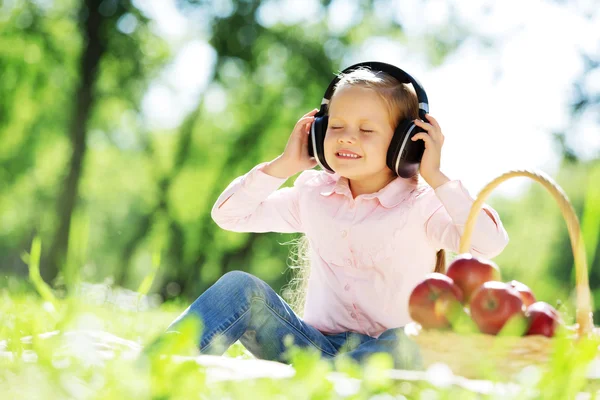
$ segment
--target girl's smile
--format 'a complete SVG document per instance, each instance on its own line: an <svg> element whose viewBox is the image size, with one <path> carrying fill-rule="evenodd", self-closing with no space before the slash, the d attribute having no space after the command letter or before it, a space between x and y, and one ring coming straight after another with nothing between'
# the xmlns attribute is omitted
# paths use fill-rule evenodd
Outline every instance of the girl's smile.
<svg viewBox="0 0 600 400"><path fill-rule="evenodd" d="M352 151L345 149L341 149L336 152L336 157L340 159L349 160L357 160L363 157Z"/></svg>

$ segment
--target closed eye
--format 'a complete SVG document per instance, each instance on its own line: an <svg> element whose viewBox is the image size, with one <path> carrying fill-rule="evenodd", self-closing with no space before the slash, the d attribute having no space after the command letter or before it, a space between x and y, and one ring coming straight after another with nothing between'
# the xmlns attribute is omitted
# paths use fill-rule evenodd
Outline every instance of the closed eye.
<svg viewBox="0 0 600 400"><path fill-rule="evenodd" d="M331 129L340 129L343 127L339 126L332 126Z"/></svg>
<svg viewBox="0 0 600 400"><path fill-rule="evenodd" d="M373 130L369 130L361 129L362 132L369 133L373 132Z"/></svg>

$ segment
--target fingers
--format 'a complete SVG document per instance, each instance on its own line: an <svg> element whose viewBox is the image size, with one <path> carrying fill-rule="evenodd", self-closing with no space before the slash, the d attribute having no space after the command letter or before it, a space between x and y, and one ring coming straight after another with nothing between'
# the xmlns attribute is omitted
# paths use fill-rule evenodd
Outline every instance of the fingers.
<svg viewBox="0 0 600 400"><path fill-rule="evenodd" d="M313 109L307 113L301 118L298 121L296 125L298 127L309 122L311 122L314 120L314 116L319 110L317 109Z"/></svg>
<svg viewBox="0 0 600 400"><path fill-rule="evenodd" d="M441 129L439 124L436 119L429 114L426 114L426 118L428 119L429 123L426 122L419 119L415 119L414 122L418 125L429 131L429 129L434 128L440 131L441 133Z"/></svg>
<svg viewBox="0 0 600 400"><path fill-rule="evenodd" d="M423 140L425 143L426 148L427 146L431 141L433 139L428 134L424 132L422 132L415 134L411 139L412 141Z"/></svg>
<svg viewBox="0 0 600 400"><path fill-rule="evenodd" d="M305 126L305 132L308 134L310 132L311 126L314 120L314 117L311 117L313 118L308 121L307 122Z"/></svg>
<svg viewBox="0 0 600 400"><path fill-rule="evenodd" d="M319 110L315 108L304 115L303 114L303 118L309 116L315 115Z"/></svg>
<svg viewBox="0 0 600 400"><path fill-rule="evenodd" d="M313 122L315 118L314 116L305 116L298 121L296 125L298 127L306 125L304 124L309 124Z"/></svg>
<svg viewBox="0 0 600 400"><path fill-rule="evenodd" d="M415 125L416 125L422 128L428 132L434 128L432 125L419 119L415 119L414 121Z"/></svg>
<svg viewBox="0 0 600 400"><path fill-rule="evenodd" d="M426 114L427 119L432 123L425 122L419 119L414 120L415 125L419 126L426 131L429 135L437 140L443 141L444 137L441 131L441 129L437 121L430 115Z"/></svg>
<svg viewBox="0 0 600 400"><path fill-rule="evenodd" d="M295 127L294 131L300 133L302 132L307 133L309 132L311 125L314 120L315 117L311 115L302 118L298 121Z"/></svg>
<svg viewBox="0 0 600 400"><path fill-rule="evenodd" d="M441 130L440 126L436 119L429 114L426 114L426 117L431 124L432 125L437 128Z"/></svg>

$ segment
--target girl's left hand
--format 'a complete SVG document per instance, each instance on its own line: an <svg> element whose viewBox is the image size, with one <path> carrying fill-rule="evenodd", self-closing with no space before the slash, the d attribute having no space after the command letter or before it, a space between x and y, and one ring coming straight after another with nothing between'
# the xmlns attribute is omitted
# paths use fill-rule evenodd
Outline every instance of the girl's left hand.
<svg viewBox="0 0 600 400"><path fill-rule="evenodd" d="M425 145L425 149L420 166L420 174L430 186L434 186L434 182L438 181L440 176L443 176L440 169L441 159L441 151L444 141L444 136L438 123L431 115L426 114L426 117L430 123L425 122L418 119L414 120L415 124L425 130L427 132L420 132L414 135L411 139L412 141L423 140Z"/></svg>

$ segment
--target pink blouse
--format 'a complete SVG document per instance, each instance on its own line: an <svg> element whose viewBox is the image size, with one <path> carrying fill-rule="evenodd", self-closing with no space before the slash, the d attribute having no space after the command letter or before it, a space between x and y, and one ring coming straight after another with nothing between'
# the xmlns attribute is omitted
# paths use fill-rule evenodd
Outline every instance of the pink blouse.
<svg viewBox="0 0 600 400"><path fill-rule="evenodd" d="M433 190L430 186L419 188L410 180L398 177L378 192L352 197L347 178L316 170L306 170L299 175L292 187L279 188L286 180L261 172L267 163L261 163L246 174L235 179L218 198L212 210L212 218L223 229L238 232L261 232L304 233L309 241L311 269L303 320L325 334L352 331L377 337L387 329L401 327L409 322L408 299L414 286L434 269L437 250L442 249L458 252L460 238L472 204L474 200L459 180L452 180ZM489 259L498 255L508 243L508 236L496 211L486 204L476 222L472 238L471 254Z"/></svg>

